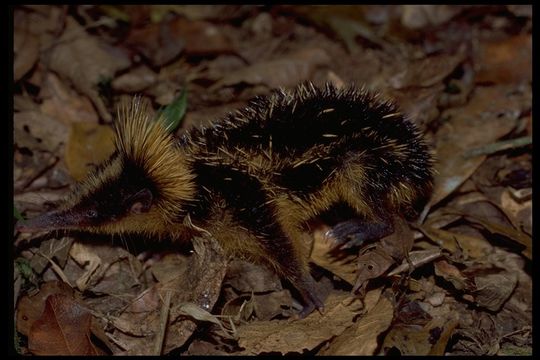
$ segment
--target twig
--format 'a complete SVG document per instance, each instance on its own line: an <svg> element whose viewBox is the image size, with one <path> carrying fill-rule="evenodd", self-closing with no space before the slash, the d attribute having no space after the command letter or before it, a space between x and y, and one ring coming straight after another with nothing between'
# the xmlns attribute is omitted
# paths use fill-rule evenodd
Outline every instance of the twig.
<svg viewBox="0 0 540 360"><path fill-rule="evenodd" d="M161 355L163 344L164 339L167 327L170 307L172 295L172 291L168 290L165 294L164 304L161 310L160 319L160 326L159 331L156 337L156 341L154 347L153 355Z"/></svg>
<svg viewBox="0 0 540 360"><path fill-rule="evenodd" d="M56 263L53 259L49 257L40 251L38 251L37 254L43 257L51 263L52 268L55 272L62 280L64 282L70 286L72 289L73 287L69 280L63 271Z"/></svg>
<svg viewBox="0 0 540 360"><path fill-rule="evenodd" d="M507 140L493 143L467 151L464 156L469 158L482 155L487 155L495 153L504 150L526 146L532 144L532 136L523 137L509 140Z"/></svg>

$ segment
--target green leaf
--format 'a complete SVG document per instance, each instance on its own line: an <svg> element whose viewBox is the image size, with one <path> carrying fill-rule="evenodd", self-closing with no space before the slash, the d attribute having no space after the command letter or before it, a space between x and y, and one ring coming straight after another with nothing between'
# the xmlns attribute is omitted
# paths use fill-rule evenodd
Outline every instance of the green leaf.
<svg viewBox="0 0 540 360"><path fill-rule="evenodd" d="M17 207L13 206L14 213L14 217L18 220L23 221L24 219L22 215L20 213L16 208Z"/></svg>
<svg viewBox="0 0 540 360"><path fill-rule="evenodd" d="M186 112L187 106L187 90L185 86L184 88L178 97L175 98L172 103L167 106L163 109L159 110L157 114L157 121L162 121L165 126L170 132L174 132L180 124Z"/></svg>
<svg viewBox="0 0 540 360"><path fill-rule="evenodd" d="M28 281L32 281L34 274L31 266L29 261L27 259L21 258L17 258L14 263L17 268L23 279Z"/></svg>

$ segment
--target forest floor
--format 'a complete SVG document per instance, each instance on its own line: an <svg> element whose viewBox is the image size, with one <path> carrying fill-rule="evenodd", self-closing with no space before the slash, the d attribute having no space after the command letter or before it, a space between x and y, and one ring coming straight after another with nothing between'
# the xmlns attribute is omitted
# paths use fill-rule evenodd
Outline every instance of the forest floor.
<svg viewBox="0 0 540 360"><path fill-rule="evenodd" d="M355 83L395 101L424 134L437 157L434 191L417 224L411 224L412 237L407 258L392 262L368 280L361 296L350 295L361 264L381 266L370 247L357 248L335 257L322 233L313 232L312 273L326 296L324 313L314 312L300 321L290 319L300 304L295 292L266 267L235 259L225 259L212 238L195 238L190 249L170 243L106 238L85 234L15 234L13 256L14 350L21 354L173 354L276 354L371 355L375 354L528 355L532 354L532 9L531 5L501 6L284 6L180 5L146 6L27 6L13 7L14 219L30 218L52 209L91 168L107 158L113 150L111 126L118 104L138 94L151 103L154 110L179 102L183 115L177 134L219 118L278 87L291 88L304 81L330 83L339 88Z"/></svg>

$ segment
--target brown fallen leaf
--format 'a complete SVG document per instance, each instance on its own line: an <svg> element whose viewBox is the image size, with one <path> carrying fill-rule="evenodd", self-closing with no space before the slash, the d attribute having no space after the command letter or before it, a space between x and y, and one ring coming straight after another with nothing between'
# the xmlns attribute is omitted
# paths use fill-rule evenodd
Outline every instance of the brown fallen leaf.
<svg viewBox="0 0 540 360"><path fill-rule="evenodd" d="M67 260L69 252L74 240L74 237L64 237L60 238L54 238L41 242L38 252L30 261L30 265L36 273L41 274L45 268L50 264L48 258L53 259L60 267L64 266Z"/></svg>
<svg viewBox="0 0 540 360"><path fill-rule="evenodd" d="M532 18L532 5L527 5L514 4L510 5L507 5L506 8L516 16L518 16Z"/></svg>
<svg viewBox="0 0 540 360"><path fill-rule="evenodd" d="M61 144L65 144L68 138L68 128L62 123L57 120L38 111L26 111L14 113L14 142L21 147L27 147L31 149L43 150L48 151L53 153L57 152ZM29 135L36 139L31 142L28 138Z"/></svg>
<svg viewBox="0 0 540 360"><path fill-rule="evenodd" d="M15 194L13 199L16 206L18 210L25 209L32 214L36 215L43 212L43 209L47 209L51 203L57 203L65 197L65 191L60 191L57 190L53 191L32 191L24 192L20 194ZM28 234L28 238L32 238L36 235Z"/></svg>
<svg viewBox="0 0 540 360"><path fill-rule="evenodd" d="M96 107L101 117L107 121L111 121L112 118L99 94L98 95L97 86L100 82L108 79L112 79L115 73L130 66L130 61L125 57L111 54L106 49L98 40L99 39L88 34L83 27L76 22L72 17L66 17L66 29L62 35L50 50L49 64L50 68L62 77L71 81L76 89L90 98Z"/></svg>
<svg viewBox="0 0 540 360"><path fill-rule="evenodd" d="M14 49L13 70L14 82L18 81L33 68L39 57L39 52L40 42L38 36L37 36L29 30L30 26L27 15L22 11L15 11L14 16L14 23L13 43Z"/></svg>
<svg viewBox="0 0 540 360"><path fill-rule="evenodd" d="M46 73L40 95L43 100L40 106L41 112L63 122L67 126L74 122L89 122L98 123L98 117L90 101L85 97L77 94L66 86L54 73Z"/></svg>
<svg viewBox="0 0 540 360"><path fill-rule="evenodd" d="M292 86L308 79L317 67L330 63L331 59L325 50L317 48L306 48L286 55L274 60L260 62L233 72L226 75L212 86L211 89L217 89L223 87L233 86L242 83L246 83L252 85L265 85L271 88Z"/></svg>
<svg viewBox="0 0 540 360"><path fill-rule="evenodd" d="M502 271L494 274L480 274L474 277L474 281L476 289L472 294L474 297L474 302L478 305L494 312L499 311L504 304L509 298L516 287L517 283L517 274L506 271Z"/></svg>
<svg viewBox="0 0 540 360"><path fill-rule="evenodd" d="M378 345L378 339L381 334L386 331L391 324L394 313L394 307L391 300L387 297L383 295L379 299L375 306L364 315L354 324L330 342L329 346L323 349L318 355L374 355Z"/></svg>
<svg viewBox="0 0 540 360"><path fill-rule="evenodd" d="M159 282L164 283L171 280L176 277L182 276L184 272L188 271L188 258L180 254L175 253L171 253L164 256L152 265L150 269L153 275L157 280Z"/></svg>
<svg viewBox="0 0 540 360"><path fill-rule="evenodd" d="M281 282L278 276L268 268L263 266L240 260L235 260L230 263L223 283L231 286L239 292L244 293L254 292L256 293L282 290Z"/></svg>
<svg viewBox="0 0 540 360"><path fill-rule="evenodd" d="M249 321L255 313L255 296L252 294L244 294L231 299L224 304L221 312L221 316L228 316L236 324Z"/></svg>
<svg viewBox="0 0 540 360"><path fill-rule="evenodd" d="M414 242L414 236L409 226L405 220L399 216L395 216L393 220L394 232L391 234L382 238L372 249L368 249L358 257L358 275L352 292L360 291L361 294L365 289L367 285L367 281L378 277L385 273L391 266L405 258L411 249Z"/></svg>
<svg viewBox="0 0 540 360"><path fill-rule="evenodd" d="M33 151L29 154L16 151L14 155L14 192L17 193L26 190L34 190L37 188L50 187L50 178L43 178L49 174L47 170L55 166L58 162L59 158L52 153L43 151ZM39 141L28 133L17 131L17 147L31 149L35 150L39 149L40 145Z"/></svg>
<svg viewBox="0 0 540 360"><path fill-rule="evenodd" d="M388 93L390 98L394 99L405 114L417 125L421 128L435 119L440 115L439 108L439 102L444 90L444 85L441 83L426 88L414 87L401 89L399 90L385 89L385 94Z"/></svg>
<svg viewBox="0 0 540 360"><path fill-rule="evenodd" d="M75 242L70 250L70 259L73 259L77 265L74 265L70 260L66 265L65 271L71 282L77 285L78 290L102 295L107 294L115 295L122 294L127 297L132 296L140 289L140 284L139 277L142 271L142 265L132 254L120 246L113 247L109 244L89 243ZM74 267L79 268L74 271Z"/></svg>
<svg viewBox="0 0 540 360"><path fill-rule="evenodd" d="M485 257L482 262L464 263L467 267L461 271L455 266L450 264L444 260L438 261L435 265L435 271L436 275L441 276L452 283L456 289L460 290L464 299L475 304L475 306L485 308L493 312L499 311L514 291L518 282L518 273L521 269L511 271L498 267L508 265L502 264L485 263L489 258Z"/></svg>
<svg viewBox="0 0 540 360"><path fill-rule="evenodd" d="M192 20L216 20L225 21L246 16L252 9L253 5L218 5L214 4L210 5L196 5L190 4L188 5L152 5L150 16L153 22L160 22L163 16L170 12L181 15L186 18Z"/></svg>
<svg viewBox="0 0 540 360"><path fill-rule="evenodd" d="M95 166L108 159L114 150L114 132L110 126L87 122L74 122L71 126L71 130L68 141L65 148L65 161L68 169L71 175L75 180L79 181L85 178L88 172Z"/></svg>
<svg viewBox="0 0 540 360"><path fill-rule="evenodd" d="M102 355L103 351L96 347L91 341L91 326L92 316L90 312L66 295L56 294L48 297L41 317L32 324L28 338L28 345L31 352L35 355Z"/></svg>
<svg viewBox="0 0 540 360"><path fill-rule="evenodd" d="M401 18L401 23L406 27L412 29L420 29L429 26L435 26L440 25L448 21L457 14L462 11L464 7L453 5L403 5L403 8Z"/></svg>
<svg viewBox="0 0 540 360"><path fill-rule="evenodd" d="M321 315L317 310L302 320L256 321L238 327L238 344L245 349L241 354L248 355L275 352L280 352L284 354L291 352L300 352L313 349L322 343L341 333L352 324L354 316L358 313L358 302L351 302L351 295L332 293L325 302L325 312Z"/></svg>
<svg viewBox="0 0 540 360"><path fill-rule="evenodd" d="M501 208L509 218L517 229L521 229L530 234L532 234L532 198L525 200L521 200L517 198L511 188L503 191L500 197ZM531 190L531 194L533 189L529 188L526 190Z"/></svg>
<svg viewBox="0 0 540 360"><path fill-rule="evenodd" d="M516 242L525 247L522 251L523 254L530 259L532 258L532 237L521 230L513 227L506 218L500 216L504 216L497 208L489 203L481 202L475 206L477 207L462 210L448 207L447 206L446 211L453 214L464 216L470 222L480 225L493 234L500 234ZM482 214L477 210L482 209L491 209L496 213L488 214ZM485 203L485 207L480 206Z"/></svg>
<svg viewBox="0 0 540 360"><path fill-rule="evenodd" d="M459 187L478 167L487 156L469 157L464 156L466 151L484 144L488 144L509 133L515 126L517 117L521 111L523 103L519 96L515 97L510 92L510 88L503 86L495 86L491 87L476 87L473 96L467 105L446 110L441 116L449 119L436 134L436 155L437 159L436 168L438 175L435 179L434 191L427 207L432 207Z"/></svg>
<svg viewBox="0 0 540 360"><path fill-rule="evenodd" d="M492 246L485 239L441 229L437 229L426 225L419 227L424 234L445 249L453 253L457 252L459 250L463 250L465 253L465 257L479 258L487 255L492 250Z"/></svg>
<svg viewBox="0 0 540 360"><path fill-rule="evenodd" d="M449 319L446 317L436 317L424 326L402 324L393 327L385 337L382 350L385 354L390 350L399 350L400 355L444 355L444 351L449 340L456 327L459 325L459 321L453 318Z"/></svg>
<svg viewBox="0 0 540 360"><path fill-rule="evenodd" d="M126 46L137 51L150 60L153 65L158 66L162 66L172 60L181 53L185 46L185 42L182 37L171 31L170 22L162 22L160 23L147 25L141 28L132 28L128 36L125 41Z"/></svg>
<svg viewBox="0 0 540 360"><path fill-rule="evenodd" d="M454 265L449 263L447 260L442 259L434 262L435 275L440 276L451 283L456 289L464 291L474 289L474 285L471 280L466 276Z"/></svg>
<svg viewBox="0 0 540 360"><path fill-rule="evenodd" d="M157 81L158 77L156 73L146 66L142 65L128 72L117 77L113 80L111 84L113 89L118 91L132 93L141 91L152 85Z"/></svg>
<svg viewBox="0 0 540 360"><path fill-rule="evenodd" d="M191 356L226 355L230 355L230 353L220 349L218 345L213 342L198 339L194 339L191 343L185 355Z"/></svg>
<svg viewBox="0 0 540 360"><path fill-rule="evenodd" d="M182 38L185 42L185 52L190 55L199 56L218 55L216 54L232 53L234 50L233 46L227 35L227 33L210 22L195 20L188 20L180 17L174 20L171 25L171 31Z"/></svg>
<svg viewBox="0 0 540 360"><path fill-rule="evenodd" d="M501 41L487 42L480 42L476 62L477 71L475 79L476 83L518 83L524 81L528 82L532 81L532 38L531 34L520 34Z"/></svg>
<svg viewBox="0 0 540 360"><path fill-rule="evenodd" d="M166 354L184 344L196 329L198 324L197 317L193 316L186 316L184 304L189 303L207 312L212 309L220 293L222 281L226 273L227 262L217 242L210 238L194 238L194 253L188 259L188 271L163 283L159 283L142 292L118 317L111 319L111 323L115 328L111 336L112 341L120 347L114 353L133 355L151 354L154 348L157 334L162 326L166 326L167 331L164 339L162 354ZM170 311L167 323L160 323L162 300L168 290L172 292Z"/></svg>
<svg viewBox="0 0 540 360"><path fill-rule="evenodd" d="M383 249L379 246L374 247L376 248L367 251L358 257L358 271L356 281L353 288L353 292L358 292L362 293L366 288L368 280L377 278L385 273L396 261Z"/></svg>
<svg viewBox="0 0 540 360"><path fill-rule="evenodd" d="M30 295L26 295L20 298L17 304L17 316L16 327L17 331L26 336L29 336L30 330L34 322L40 318L45 307L45 302L50 295L57 294L64 294L70 297L73 296L73 290L65 283L58 281L52 281L42 284L37 294Z"/></svg>
<svg viewBox="0 0 540 360"><path fill-rule="evenodd" d="M410 87L430 87L436 85L446 78L455 70L457 66L465 60L466 54L462 51L453 55L449 54L444 54L432 56L408 63L406 68L389 79L388 82L394 89L400 89Z"/></svg>
<svg viewBox="0 0 540 360"><path fill-rule="evenodd" d="M292 298L290 292L287 290L282 290L280 291L274 291L267 294L254 295L254 309L257 319L264 321L273 319L275 317L281 315L285 315L283 311L292 308Z"/></svg>

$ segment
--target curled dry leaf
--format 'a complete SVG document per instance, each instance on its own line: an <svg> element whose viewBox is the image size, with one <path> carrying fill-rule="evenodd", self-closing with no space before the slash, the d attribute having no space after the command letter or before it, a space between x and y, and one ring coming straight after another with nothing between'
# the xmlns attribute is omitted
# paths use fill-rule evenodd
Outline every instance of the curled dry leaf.
<svg viewBox="0 0 540 360"><path fill-rule="evenodd" d="M255 296L252 294L245 294L236 297L226 302L223 306L221 312L221 316L229 316L232 321L236 324L247 321L254 315L255 309Z"/></svg>
<svg viewBox="0 0 540 360"><path fill-rule="evenodd" d="M391 300L385 296L381 296L375 306L364 315L354 324L343 332L343 333L332 340L328 346L324 348L319 354L322 355L373 355L378 347L378 339L380 335L388 329L392 322L394 311L394 307Z"/></svg>
<svg viewBox="0 0 540 360"><path fill-rule="evenodd" d="M68 169L71 175L74 179L79 181L85 178L88 172L97 165L109 158L114 150L114 133L110 126L87 122L75 122L71 124L71 129L68 141L65 148L65 161Z"/></svg>
<svg viewBox="0 0 540 360"><path fill-rule="evenodd" d="M83 275L77 278L76 281L77 286L80 291L85 291L87 287L90 282L92 277L101 266L102 262L101 258L91 250L91 247L89 247L84 244L78 242L73 244L70 253L71 257L81 266L84 266L85 271ZM97 274L100 276L102 271Z"/></svg>
<svg viewBox="0 0 540 360"><path fill-rule="evenodd" d="M367 281L378 277L384 274L395 262L395 261L384 249L377 245L376 247L366 252L358 257L358 273L355 284L353 288L354 293L360 290L361 294L365 289L367 285Z"/></svg>
<svg viewBox="0 0 540 360"><path fill-rule="evenodd" d="M471 282L457 267L445 260L439 260L434 263L435 275L440 276L451 283L457 290L461 290L466 291L474 288L474 286Z"/></svg>
<svg viewBox="0 0 540 360"><path fill-rule="evenodd" d="M77 90L89 97L96 107L101 117L107 121L111 121L112 118L98 93L97 88L98 83L113 77L116 72L129 66L131 63L121 56L116 56L108 52L95 37L91 36L71 17L66 17L66 29L62 35L50 50L50 68L61 76L71 81Z"/></svg>
<svg viewBox="0 0 540 360"><path fill-rule="evenodd" d="M71 281L76 284L79 289L91 293L116 295L117 294L123 294L127 296L138 290L137 285L140 285L139 278L142 271L142 265L135 259L133 255L120 246L113 247L108 244L98 244L75 242L70 251L70 256L79 265L75 265L69 261L66 266L66 272ZM72 268L78 267L77 272ZM83 270L79 270L82 266Z"/></svg>
<svg viewBox="0 0 540 360"><path fill-rule="evenodd" d="M102 355L103 351L96 347L91 341L91 326L92 316L90 312L66 295L60 294L49 295L46 301L45 307L41 317L32 324L28 338L28 343L30 351L35 355Z"/></svg>
<svg viewBox="0 0 540 360"><path fill-rule="evenodd" d="M378 277L385 273L392 265L406 257L412 247L414 240L413 234L406 221L399 216L395 216L393 220L394 228L394 233L382 238L373 248L366 251L358 257L358 275L353 290L355 292L359 290L362 292L367 285L367 281Z"/></svg>
<svg viewBox="0 0 540 360"><path fill-rule="evenodd" d="M289 87L308 79L317 67L330 63L331 59L329 55L323 49L315 48L306 48L281 57L277 59L254 64L226 75L219 81L212 86L212 89L237 85L241 83L246 83L252 85L257 85L261 84L272 88L277 87Z"/></svg>
<svg viewBox="0 0 540 360"><path fill-rule="evenodd" d="M338 294L332 293L325 302L325 311L322 315L316 311L303 319L294 321L281 320L277 321L258 321L243 325L238 327L238 344L245 349L242 354L249 355L274 352L278 351L284 354L291 352L300 352L313 349L322 343L341 333L352 324L354 316L357 314L358 302L351 302L351 296L347 294Z"/></svg>

